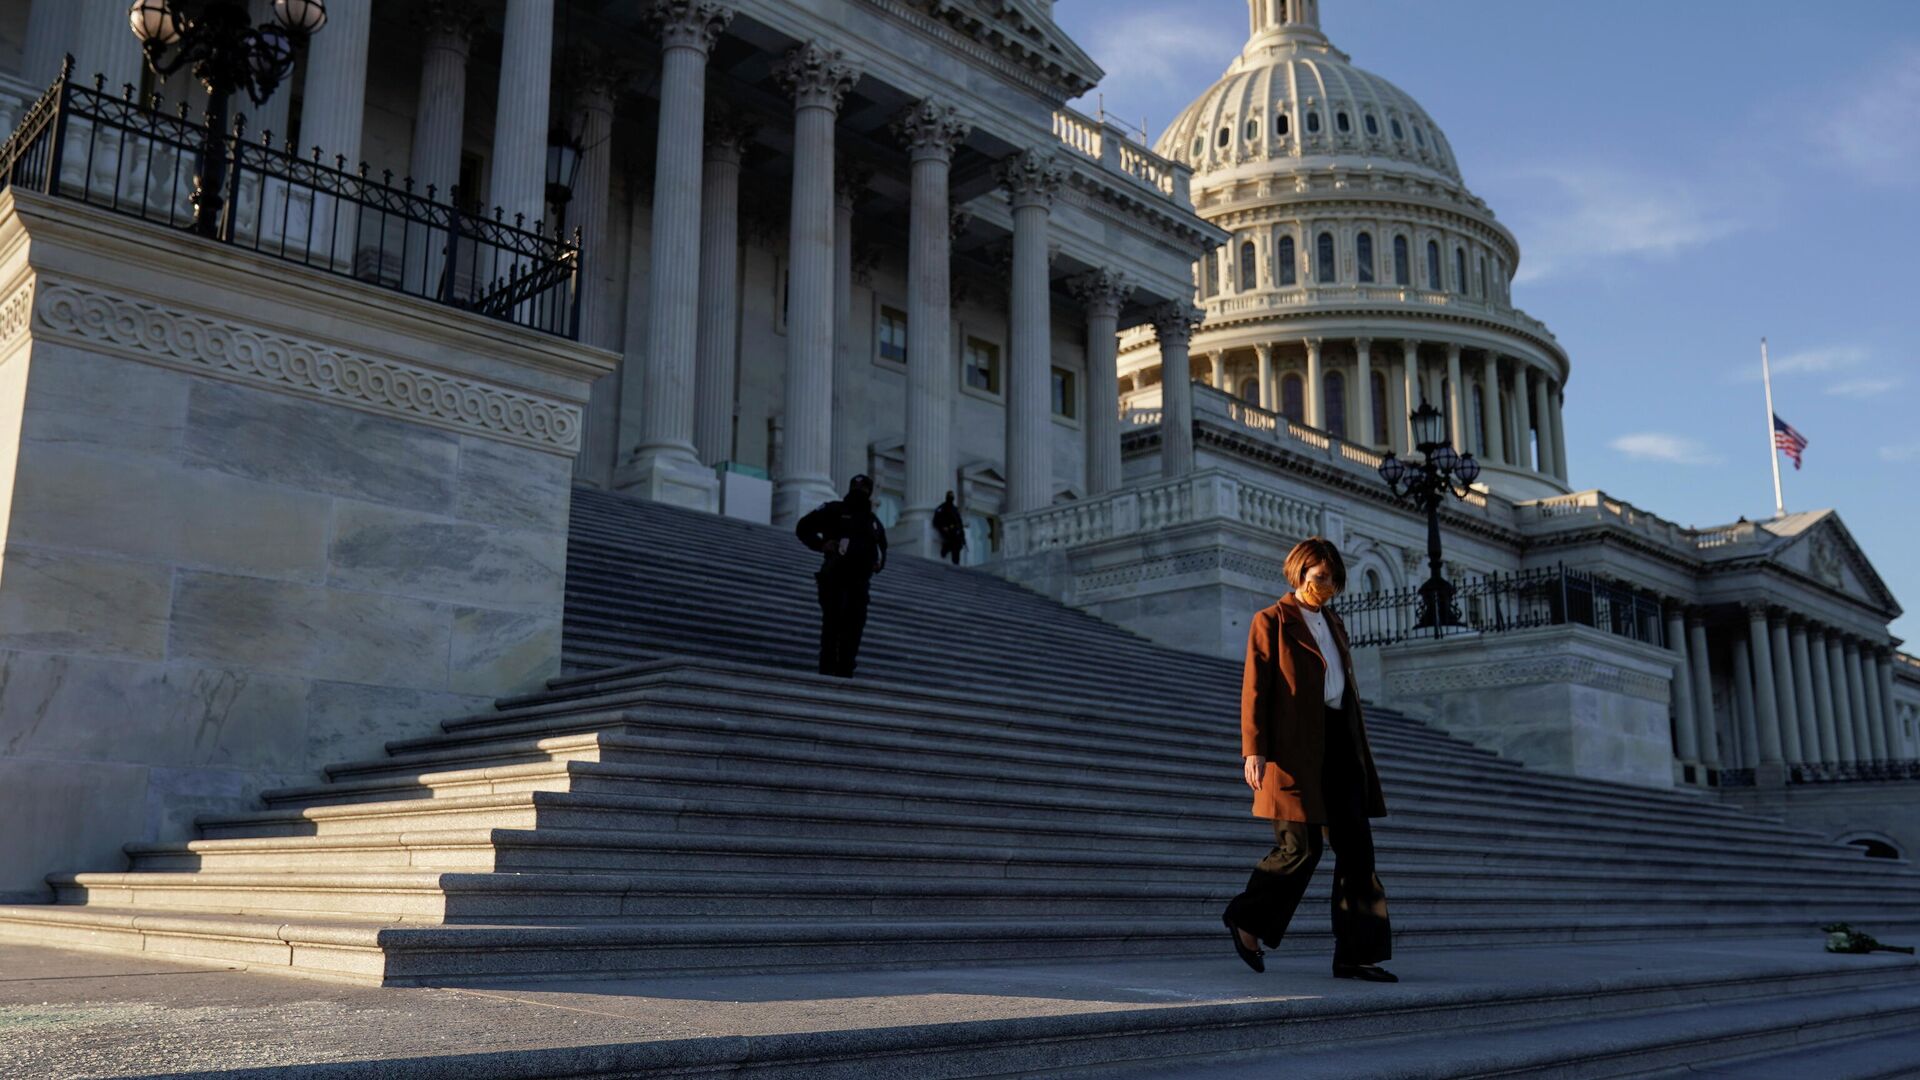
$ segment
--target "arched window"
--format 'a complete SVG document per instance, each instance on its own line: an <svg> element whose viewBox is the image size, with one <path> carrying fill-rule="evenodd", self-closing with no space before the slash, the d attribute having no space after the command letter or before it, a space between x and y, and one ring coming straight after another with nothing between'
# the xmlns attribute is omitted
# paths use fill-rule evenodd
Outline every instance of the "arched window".
<svg viewBox="0 0 1920 1080"><path fill-rule="evenodd" d="M1342 110L1336 113L1336 125L1339 132L1344 133L1350 133L1352 128L1351 121L1349 115L1346 111Z"/></svg>
<svg viewBox="0 0 1920 1080"><path fill-rule="evenodd" d="M1281 378L1281 414L1294 423L1304 423L1304 407L1303 378L1297 373L1288 373Z"/></svg>
<svg viewBox="0 0 1920 1080"><path fill-rule="evenodd" d="M1364 115L1364 124L1367 134L1371 136L1378 136L1380 131L1377 119L1371 112Z"/></svg>
<svg viewBox="0 0 1920 1080"><path fill-rule="evenodd" d="M1474 426L1473 445L1478 447L1477 454L1483 459L1488 456L1488 439L1484 395L1480 393L1471 393L1472 403L1470 410Z"/></svg>
<svg viewBox="0 0 1920 1080"><path fill-rule="evenodd" d="M1204 298L1210 298L1218 293L1219 287L1217 252L1209 251L1202 257L1203 271L1202 294Z"/></svg>
<svg viewBox="0 0 1920 1080"><path fill-rule="evenodd" d="M1346 399L1344 375L1337 371L1327 372L1323 379L1324 393L1323 414L1325 418L1325 431L1334 436L1344 438L1347 430L1346 417Z"/></svg>
<svg viewBox="0 0 1920 1080"><path fill-rule="evenodd" d="M1478 259L1478 272L1479 296L1483 299L1487 298L1489 294L1487 268L1487 259L1481 255Z"/></svg>
<svg viewBox="0 0 1920 1080"><path fill-rule="evenodd" d="M1388 433L1388 385L1386 375L1378 370L1371 373L1372 393L1371 410L1372 440L1373 444L1385 444L1389 442Z"/></svg>
<svg viewBox="0 0 1920 1080"><path fill-rule="evenodd" d="M1316 110L1309 110L1306 115L1306 124L1308 133L1313 134L1320 133L1322 125L1320 115Z"/></svg>
<svg viewBox="0 0 1920 1080"><path fill-rule="evenodd" d="M1377 570L1369 568L1364 571L1363 588L1365 594L1374 594L1383 591L1383 582Z"/></svg>
<svg viewBox="0 0 1920 1080"><path fill-rule="evenodd" d="M1356 256L1358 281L1362 283L1371 283L1375 280L1374 265L1373 239L1371 233L1363 231L1359 233L1356 239Z"/></svg>
<svg viewBox="0 0 1920 1080"><path fill-rule="evenodd" d="M1400 141L1404 141L1405 136L1403 127L1399 119L1395 118L1390 119L1390 128L1394 139Z"/></svg>
<svg viewBox="0 0 1920 1080"><path fill-rule="evenodd" d="M1257 258L1255 243L1250 239L1242 242L1239 251L1239 279L1238 288L1243 291L1254 289L1257 285Z"/></svg>
<svg viewBox="0 0 1920 1080"><path fill-rule="evenodd" d="M1244 125L1244 137L1247 142L1252 143L1258 140L1260 135L1260 124L1257 118L1249 118Z"/></svg>
<svg viewBox="0 0 1920 1080"><path fill-rule="evenodd" d="M1275 131L1276 135L1284 137L1290 134L1290 115L1284 112L1276 113L1275 120Z"/></svg>
<svg viewBox="0 0 1920 1080"><path fill-rule="evenodd" d="M1231 134L1230 127L1224 125L1218 130L1216 141L1217 146L1223 148L1229 145Z"/></svg>
<svg viewBox="0 0 1920 1080"><path fill-rule="evenodd" d="M1328 232L1322 232L1317 239L1316 246L1317 280L1322 283L1333 283L1336 279L1335 250L1333 236Z"/></svg>
<svg viewBox="0 0 1920 1080"><path fill-rule="evenodd" d="M1257 404L1259 403L1259 382L1257 377L1251 377L1242 380L1239 386L1239 397L1243 400Z"/></svg>
<svg viewBox="0 0 1920 1080"><path fill-rule="evenodd" d="M1394 279L1396 284L1402 286L1409 286L1411 282L1409 243L1404 235L1397 235L1394 239Z"/></svg>
<svg viewBox="0 0 1920 1080"><path fill-rule="evenodd" d="M1438 291L1443 290L1440 250L1437 242L1429 240L1427 247L1427 263L1429 282L1428 286L1431 290Z"/></svg>
<svg viewBox="0 0 1920 1080"><path fill-rule="evenodd" d="M1279 285L1290 286L1297 283L1296 269L1297 261L1295 241L1292 236L1282 236L1279 241L1276 257Z"/></svg>
<svg viewBox="0 0 1920 1080"><path fill-rule="evenodd" d="M1204 156L1205 145L1204 136L1196 136L1193 145L1192 156L1196 162Z"/></svg>
<svg viewBox="0 0 1920 1080"><path fill-rule="evenodd" d="M1424 148L1426 145L1426 140L1423 129L1415 125L1414 132L1417 144Z"/></svg>
<svg viewBox="0 0 1920 1080"><path fill-rule="evenodd" d="M1457 291L1464 296L1469 290L1468 274L1465 249L1461 247L1456 247L1456 263L1455 270Z"/></svg>

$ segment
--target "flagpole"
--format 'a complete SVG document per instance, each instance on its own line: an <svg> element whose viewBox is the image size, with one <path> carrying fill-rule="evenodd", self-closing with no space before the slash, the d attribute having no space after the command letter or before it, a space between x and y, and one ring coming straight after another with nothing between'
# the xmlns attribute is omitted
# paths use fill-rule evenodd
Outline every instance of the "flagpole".
<svg viewBox="0 0 1920 1080"><path fill-rule="evenodd" d="M1766 429L1769 459L1771 464L1774 491L1776 502L1776 518L1785 515L1778 451L1775 439L1775 414L1772 397L1767 339L1762 337L1761 346L1767 417Z"/></svg>

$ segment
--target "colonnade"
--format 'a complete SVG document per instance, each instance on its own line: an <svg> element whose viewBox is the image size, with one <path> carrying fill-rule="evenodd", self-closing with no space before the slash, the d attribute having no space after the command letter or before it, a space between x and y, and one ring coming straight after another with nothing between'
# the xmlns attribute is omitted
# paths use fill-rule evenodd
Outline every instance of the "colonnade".
<svg viewBox="0 0 1920 1080"><path fill-rule="evenodd" d="M1870 640L1767 604L1743 605L1734 623L1712 623L1704 612L1671 605L1665 612L1668 646L1682 655L1675 674L1673 708L1676 755L1680 760L1713 769L1808 766L1844 768L1913 758L1920 749L1909 744L1895 716L1893 693L1893 650L1886 642ZM1721 738L1712 689L1721 682L1729 683L1733 698L1724 712L1736 727L1730 738ZM1712 664L1714 638L1730 658L1731 672L1718 672Z"/></svg>
<svg viewBox="0 0 1920 1080"><path fill-rule="evenodd" d="M1328 431L1336 408L1342 419L1338 434L1356 444L1407 453L1414 449L1409 415L1423 400L1446 413L1452 445L1488 463L1535 471L1567 482L1561 386L1549 371L1525 359L1482 348L1423 339L1302 338L1254 343L1251 364L1236 372L1229 356L1242 348L1202 350L1208 385L1310 427ZM1285 345L1298 348L1303 360L1283 369L1278 350ZM1384 434L1374 424L1376 408L1387 417ZM1247 380L1257 385L1257 399L1240 392ZM1163 342L1162 361L1166 370L1178 370L1167 362ZM1328 376L1339 373L1338 392Z"/></svg>

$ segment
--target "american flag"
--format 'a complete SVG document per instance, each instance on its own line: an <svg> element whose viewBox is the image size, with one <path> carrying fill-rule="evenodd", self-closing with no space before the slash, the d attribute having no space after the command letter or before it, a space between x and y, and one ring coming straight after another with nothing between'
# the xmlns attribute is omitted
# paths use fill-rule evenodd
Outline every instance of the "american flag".
<svg viewBox="0 0 1920 1080"><path fill-rule="evenodd" d="M1807 439L1789 424L1774 413L1773 418L1774 444L1777 449L1784 452L1792 462L1796 471L1801 468L1802 454L1808 443Z"/></svg>

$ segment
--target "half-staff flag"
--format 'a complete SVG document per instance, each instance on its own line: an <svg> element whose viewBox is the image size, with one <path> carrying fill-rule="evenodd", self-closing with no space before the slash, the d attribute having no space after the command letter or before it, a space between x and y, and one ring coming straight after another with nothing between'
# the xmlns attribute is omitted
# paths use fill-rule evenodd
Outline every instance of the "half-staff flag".
<svg viewBox="0 0 1920 1080"><path fill-rule="evenodd" d="M1784 453L1792 462L1796 471L1801 468L1803 452L1809 441L1789 424L1774 413L1773 418L1774 447Z"/></svg>

